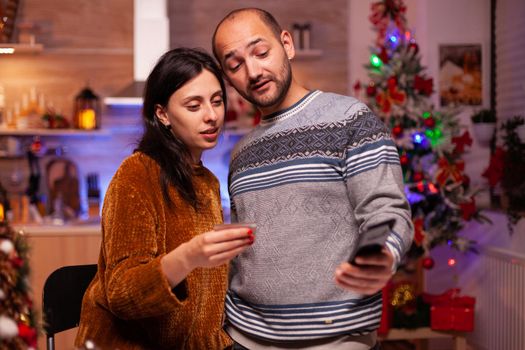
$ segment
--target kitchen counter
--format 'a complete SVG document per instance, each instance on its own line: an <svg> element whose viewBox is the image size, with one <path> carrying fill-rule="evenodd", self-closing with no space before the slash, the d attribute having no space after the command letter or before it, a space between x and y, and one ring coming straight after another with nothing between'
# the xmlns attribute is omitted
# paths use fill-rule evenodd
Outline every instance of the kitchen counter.
<svg viewBox="0 0 525 350"><path fill-rule="evenodd" d="M99 222L87 222L85 223L81 223L58 225L54 225L50 224L46 225L32 224L24 224L14 225L15 230L22 230L26 235L31 236L69 236L73 235L77 236L82 235L100 235L101 231L101 227Z"/></svg>
<svg viewBox="0 0 525 350"><path fill-rule="evenodd" d="M100 250L101 238L100 222L92 221L72 224L55 225L20 224L12 226L17 230L23 230L29 246L30 286L32 291L34 306L41 322L42 291L46 279L53 271L63 266L74 265L93 264L97 263ZM55 337L56 349L72 349L77 329L59 333ZM38 343L38 349L45 349L45 335L40 335Z"/></svg>

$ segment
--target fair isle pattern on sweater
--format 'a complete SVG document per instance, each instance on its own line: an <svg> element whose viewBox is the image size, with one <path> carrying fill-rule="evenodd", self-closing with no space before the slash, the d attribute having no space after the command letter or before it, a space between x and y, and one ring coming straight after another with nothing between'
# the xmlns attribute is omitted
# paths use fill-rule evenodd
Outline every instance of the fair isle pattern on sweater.
<svg viewBox="0 0 525 350"><path fill-rule="evenodd" d="M409 207L404 196L398 153L386 127L365 105L350 97L316 91L309 94L290 108L267 118L238 144L232 155L230 168L229 189L232 202L232 221L255 222L257 227L255 244L232 262L229 291L226 301L226 316L231 324L249 336L277 342L321 338L344 334L359 335L377 329L381 314L381 295L366 297L338 288L333 281L333 275L337 266L346 260L354 248L361 229L388 219L395 219L395 224L386 244L398 263L412 239Z"/></svg>

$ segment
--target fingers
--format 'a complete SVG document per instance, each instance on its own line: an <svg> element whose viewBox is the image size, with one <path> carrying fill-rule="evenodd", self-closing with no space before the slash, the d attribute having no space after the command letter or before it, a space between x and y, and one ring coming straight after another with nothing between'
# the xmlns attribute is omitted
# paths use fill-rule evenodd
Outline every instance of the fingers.
<svg viewBox="0 0 525 350"><path fill-rule="evenodd" d="M210 257L210 262L211 262L215 265L220 265L228 262L242 252L250 246L248 245L244 245L234 249L223 252Z"/></svg>
<svg viewBox="0 0 525 350"><path fill-rule="evenodd" d="M376 254L364 257L360 256L356 256L355 261L356 264L361 266L365 265L370 266L391 266L393 263L393 256L387 248L383 248L380 254Z"/></svg>
<svg viewBox="0 0 525 350"><path fill-rule="evenodd" d="M223 242L241 239L249 237L253 237L253 233L251 229L246 227L247 228L237 228L225 229L217 231L212 231L208 232L203 235L204 243L206 244Z"/></svg>
<svg viewBox="0 0 525 350"><path fill-rule="evenodd" d="M351 290L360 294L371 295L376 293L383 288L391 277L391 270L386 265L369 265L361 266L351 265L347 263L343 263L336 269L335 276L335 281L340 287Z"/></svg>
<svg viewBox="0 0 525 350"><path fill-rule="evenodd" d="M209 244L203 247L203 251L205 255L211 258L212 256L221 254L235 249L241 247L246 247L253 244L254 240L253 236L246 236L243 238L237 239L224 242L216 243Z"/></svg>

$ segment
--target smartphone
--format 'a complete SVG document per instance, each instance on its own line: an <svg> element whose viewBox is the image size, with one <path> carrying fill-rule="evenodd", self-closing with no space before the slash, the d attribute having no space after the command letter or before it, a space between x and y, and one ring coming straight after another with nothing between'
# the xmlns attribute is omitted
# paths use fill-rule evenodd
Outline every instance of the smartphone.
<svg viewBox="0 0 525 350"><path fill-rule="evenodd" d="M253 234L257 233L256 232L256 224L254 223L226 223L224 224L218 224L214 226L214 230L218 231L220 230L236 228L250 228Z"/></svg>
<svg viewBox="0 0 525 350"><path fill-rule="evenodd" d="M364 257L380 253L382 249L385 245L389 234L394 223L394 220L389 220L389 221L378 224L371 227L365 232L360 234L359 241L356 249L354 254L350 256L348 260L351 264L355 264L355 257L359 256Z"/></svg>

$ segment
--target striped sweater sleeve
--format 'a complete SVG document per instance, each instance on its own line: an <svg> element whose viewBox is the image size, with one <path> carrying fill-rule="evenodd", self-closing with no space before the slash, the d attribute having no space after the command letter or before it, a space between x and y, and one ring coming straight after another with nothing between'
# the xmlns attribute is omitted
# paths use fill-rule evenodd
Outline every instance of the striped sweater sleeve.
<svg viewBox="0 0 525 350"><path fill-rule="evenodd" d="M343 173L349 196L359 228L359 232L366 232L367 227L393 219L394 224L387 240L387 246L395 258L394 269L398 266L403 256L409 248L413 238L413 228L409 204L404 193L402 171L396 146L390 137L390 133L382 121L363 105L350 120L348 124L348 141L345 152L345 162L343 166Z"/></svg>

